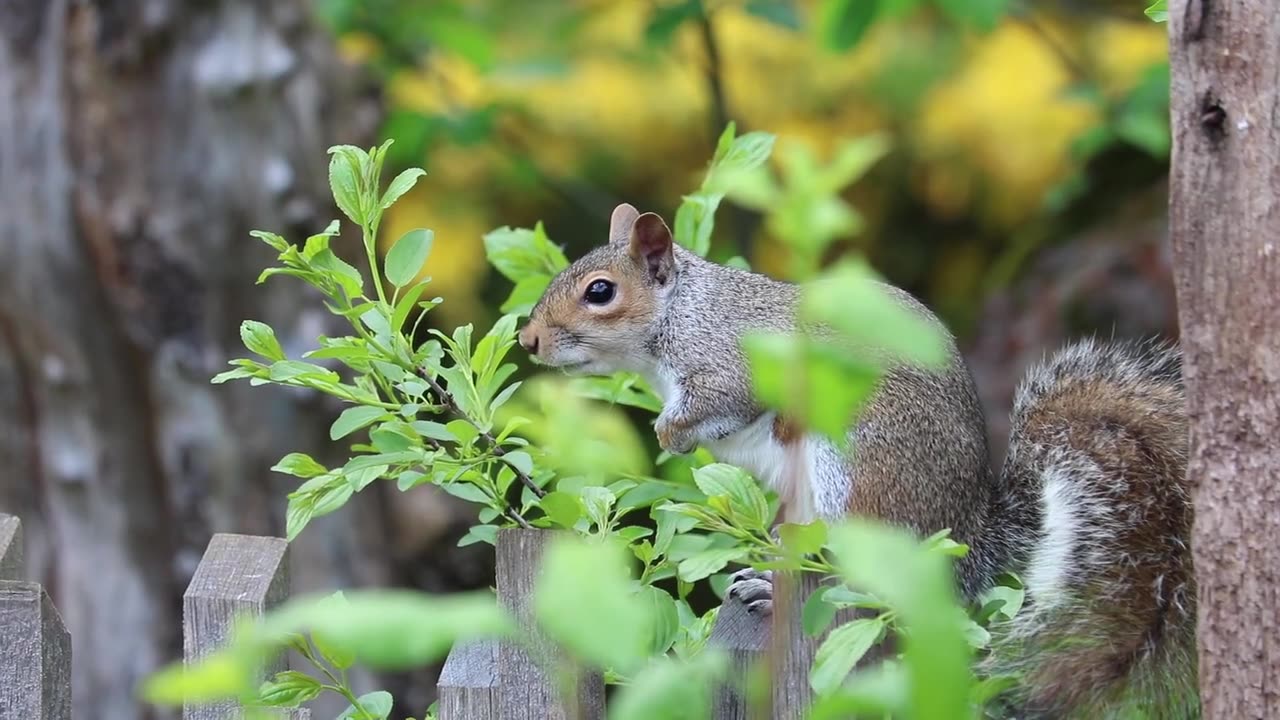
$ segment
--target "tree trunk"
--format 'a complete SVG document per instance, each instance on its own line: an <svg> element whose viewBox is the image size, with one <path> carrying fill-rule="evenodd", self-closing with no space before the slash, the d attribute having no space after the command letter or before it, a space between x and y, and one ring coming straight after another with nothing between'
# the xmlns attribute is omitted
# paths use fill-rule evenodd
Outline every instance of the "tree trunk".
<svg viewBox="0 0 1280 720"><path fill-rule="evenodd" d="M29 575L47 586L73 637L75 716L120 720L155 716L134 699L138 681L161 664L180 657L180 595L213 531L283 535L283 494L294 484L267 469L290 449L332 455L326 431L334 409L313 396L238 385L213 387L207 379L241 350L237 326L245 317L268 321L294 353L324 330L323 308L295 282L253 283L273 254L246 234L253 227L309 235L337 216L327 193L325 147L341 142L370 143L376 112L363 112L326 36L312 21L305 0L224 0L190 3L173 0L12 0L0 3L0 467L0 509L21 516L27 531ZM386 520L374 492L317 525L294 546L295 587L307 589L389 583Z"/></svg>
<svg viewBox="0 0 1280 720"><path fill-rule="evenodd" d="M1271 0L1172 0L1169 7L1174 139L1171 184L1171 228L1191 426L1190 478L1196 490L1193 548L1198 583L1200 684L1205 718L1280 718L1280 488L1280 213L1280 14Z"/></svg>

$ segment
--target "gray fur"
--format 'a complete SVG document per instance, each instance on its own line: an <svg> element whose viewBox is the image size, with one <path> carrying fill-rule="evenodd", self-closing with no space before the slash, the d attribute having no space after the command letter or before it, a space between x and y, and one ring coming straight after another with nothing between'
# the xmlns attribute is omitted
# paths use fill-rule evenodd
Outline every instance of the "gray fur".
<svg viewBox="0 0 1280 720"><path fill-rule="evenodd" d="M1002 571L1013 570L1028 579L1028 605L1012 624L998 628L987 670L1017 672L1026 680L1015 697L1020 716L1099 717L1126 703L1163 698L1155 706L1170 717L1187 717L1195 704L1194 587L1188 547L1192 511L1185 484L1186 414L1177 349L1154 343L1078 342L1030 371L1016 396L1008 455L1001 474L991 472L983 415L971 374L938 318L907 293L886 285L895 300L944 331L951 359L942 369L926 370L888 358L888 370L850 432L852 454L812 437L805 441L818 461L810 488L818 515L832 520L849 513L874 517L924 535L946 528L971 550L956 566L958 587L965 598L974 601ZM799 287L713 263L675 246L672 275L647 276L629 257L626 244L616 233L611 243L594 250L557 277L530 317L557 343L588 350L601 367L639 371L670 384L656 430L666 449L683 453L743 430L766 414L754 397L741 338L751 331L794 332ZM574 302L575 282L605 268L640 278L652 302L652 315L619 327L567 327L549 307ZM767 577L738 574L730 591L767 613L771 601Z"/></svg>

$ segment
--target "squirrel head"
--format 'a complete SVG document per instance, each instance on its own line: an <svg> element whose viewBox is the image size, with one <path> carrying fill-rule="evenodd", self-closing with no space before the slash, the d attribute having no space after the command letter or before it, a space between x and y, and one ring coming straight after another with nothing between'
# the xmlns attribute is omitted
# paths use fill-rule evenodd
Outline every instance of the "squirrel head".
<svg viewBox="0 0 1280 720"><path fill-rule="evenodd" d="M652 362L645 349L665 311L677 270L672 233L661 217L654 213L640 214L633 206L623 203L612 212L608 242L578 259L554 278L530 314L529 321L519 332L518 341L539 363L577 374L603 374L619 370L637 370Z"/></svg>

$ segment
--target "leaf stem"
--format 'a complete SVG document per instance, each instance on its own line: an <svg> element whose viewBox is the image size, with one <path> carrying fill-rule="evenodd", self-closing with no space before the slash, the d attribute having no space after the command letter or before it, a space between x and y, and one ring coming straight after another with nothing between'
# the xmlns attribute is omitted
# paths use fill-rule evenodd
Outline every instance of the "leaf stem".
<svg viewBox="0 0 1280 720"><path fill-rule="evenodd" d="M388 304L381 276L378 269L376 246L376 239L378 223L376 219L371 225L362 226L364 243L373 281L379 300L384 306Z"/></svg>
<svg viewBox="0 0 1280 720"><path fill-rule="evenodd" d="M491 451L495 457L503 461L516 475L523 485L539 498L545 497L546 491L536 485L528 475L512 463L505 460L505 451L490 432L482 430L481 435L491 447ZM432 391L440 401L444 403L448 410L456 416L470 422L471 418L463 413L452 396L439 382L424 370L419 373L428 383Z"/></svg>

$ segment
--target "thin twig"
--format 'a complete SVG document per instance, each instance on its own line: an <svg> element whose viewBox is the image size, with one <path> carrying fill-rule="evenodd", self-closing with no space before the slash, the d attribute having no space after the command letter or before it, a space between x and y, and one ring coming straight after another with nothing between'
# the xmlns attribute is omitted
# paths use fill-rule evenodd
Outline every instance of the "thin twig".
<svg viewBox="0 0 1280 720"><path fill-rule="evenodd" d="M534 529L520 514L510 507L503 507L501 511L503 515L525 529ZM439 441L429 438L424 439L433 450L440 451L444 449Z"/></svg>
<svg viewBox="0 0 1280 720"><path fill-rule="evenodd" d="M701 2L698 24L707 58L706 77L710 101L710 115L711 127L710 140L713 150L719 136L727 126L731 118L727 97L723 81L723 70L722 57L713 27L711 11L706 2ZM746 257L749 241L749 217L745 209L735 205L731 205L725 208L731 230L732 239L738 255ZM746 130L742 127L738 127L740 134Z"/></svg>
<svg viewBox="0 0 1280 720"><path fill-rule="evenodd" d="M523 485L540 498L545 497L546 491L537 486L529 476L513 464L505 459L506 452L498 443L495 437L487 431L482 431L481 436L490 444L493 455L502 460L507 466L511 468ZM432 391L440 401L442 401L452 414L461 419L470 421L467 415L463 413L452 396L437 380L422 370L421 375L428 383Z"/></svg>

